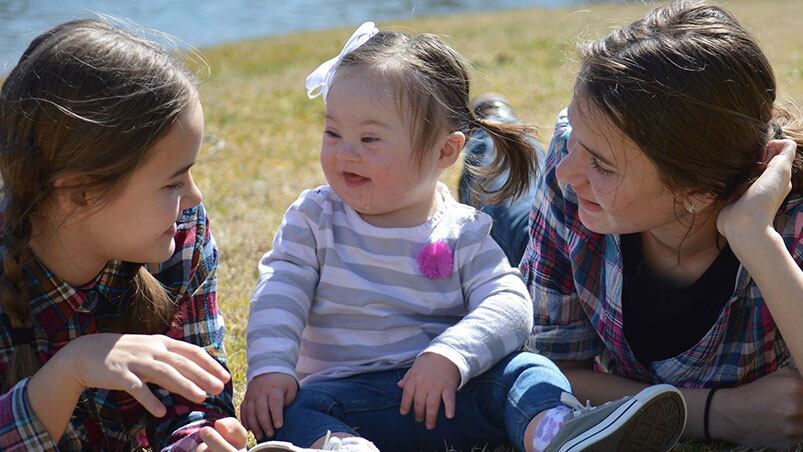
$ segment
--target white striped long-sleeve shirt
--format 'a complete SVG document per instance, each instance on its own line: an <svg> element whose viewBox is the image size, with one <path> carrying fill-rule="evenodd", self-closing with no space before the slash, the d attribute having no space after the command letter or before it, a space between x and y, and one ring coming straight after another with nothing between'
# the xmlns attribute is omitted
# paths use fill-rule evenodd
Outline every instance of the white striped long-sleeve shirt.
<svg viewBox="0 0 803 452"><path fill-rule="evenodd" d="M525 343L533 323L533 307L518 270L510 266L504 253L489 235L492 221L487 215L454 200L444 185L437 186L443 200L440 208L425 224L407 228L381 228L368 224L327 186L305 191L288 210L274 239L273 248L259 262L259 282L251 300L247 332L248 379L269 372L288 373L303 383L409 366L421 353L432 352L444 356L460 369L461 386ZM431 280L422 273L416 258L423 247L437 241L447 243L455 258L451 275Z"/></svg>

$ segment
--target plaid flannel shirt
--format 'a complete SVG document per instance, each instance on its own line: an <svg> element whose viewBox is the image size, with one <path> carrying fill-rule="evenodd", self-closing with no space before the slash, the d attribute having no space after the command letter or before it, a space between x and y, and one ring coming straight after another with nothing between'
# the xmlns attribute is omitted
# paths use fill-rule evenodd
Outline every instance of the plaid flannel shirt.
<svg viewBox="0 0 803 452"><path fill-rule="evenodd" d="M184 450L198 443L198 430L217 419L234 415L231 382L219 396L210 396L200 405L151 385L152 389L168 410L163 418L153 417L134 399L125 392L99 389L85 389L62 437L56 445L32 410L27 397L28 378L20 381L8 392L0 396L0 450L129 450L145 447L175 451ZM215 271L218 261L217 249L208 227L208 222L203 205L184 211L177 222L176 251L165 263L147 267L177 301L175 324L164 332L166 336L202 346L225 367L226 359L223 343L224 326L216 301L216 282ZM31 282L29 303L34 314L34 345L40 362L44 363L73 338L99 332L99 326L117 318L130 300L128 280L139 265L125 262L110 262L94 281L79 288L70 287L37 261L33 260L23 268ZM11 351L10 322L4 313L0 312L0 372L6 373Z"/></svg>
<svg viewBox="0 0 803 452"><path fill-rule="evenodd" d="M739 268L733 292L715 323L698 343L680 355L651 363L648 367L641 365L634 355L624 335L621 297L623 280L620 236L596 234L585 228L579 220L576 195L570 187L559 187L555 172L556 166L568 152L567 141L571 131L565 109L558 117L536 203L530 215L530 242L521 263L521 269L535 304L535 321L528 347L555 360L579 360L595 358L595 369L646 383L667 383L682 387L705 387L741 385L757 379L791 363L790 353L755 283L743 266ZM803 267L803 198L791 197L777 214L774 225L796 262Z"/></svg>

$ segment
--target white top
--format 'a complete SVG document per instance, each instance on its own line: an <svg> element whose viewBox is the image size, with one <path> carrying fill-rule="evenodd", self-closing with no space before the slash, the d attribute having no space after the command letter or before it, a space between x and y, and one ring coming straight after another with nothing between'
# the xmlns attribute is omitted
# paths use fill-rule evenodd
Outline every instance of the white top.
<svg viewBox="0 0 803 452"><path fill-rule="evenodd" d="M265 254L259 264L259 282L251 300L247 334L248 379L269 372L289 373L302 383L409 366L421 352L434 352L447 358L460 369L461 386L524 344L532 328L534 308L518 269L512 268L503 252L490 236L492 218L454 200L445 185L439 183L438 190L443 200L440 209L424 224L407 228L379 228L366 222L327 186L303 192L286 213L274 240L273 250ZM431 280L422 273L416 258L423 247L438 241L448 244L454 256L453 272L445 277Z"/></svg>

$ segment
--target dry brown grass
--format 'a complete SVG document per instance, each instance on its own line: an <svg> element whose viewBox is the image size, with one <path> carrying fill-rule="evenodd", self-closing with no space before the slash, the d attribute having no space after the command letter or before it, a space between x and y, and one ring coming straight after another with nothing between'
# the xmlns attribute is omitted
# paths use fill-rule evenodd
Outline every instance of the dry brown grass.
<svg viewBox="0 0 803 452"><path fill-rule="evenodd" d="M269 247L285 210L303 189L323 183L318 158L323 109L321 100L307 100L302 80L323 60L335 55L351 29L340 29L249 41L201 50L212 71L201 86L206 115L207 145L195 173L205 193L205 200L222 256L219 271L219 300L229 328L226 341L235 388L235 401L238 406L245 387L245 335L249 296L255 284L257 260ZM576 41L597 38L614 28L643 15L650 6L637 4L624 6L603 5L551 10L522 10L424 19L408 22L379 23L380 27L412 32L433 32L442 36L469 59L473 66L474 94L492 90L506 95L522 118L543 127L542 137L548 136L556 113L568 103L577 66L574 55ZM734 0L722 2L758 37L775 68L782 95L803 99L803 38L799 32L799 18L803 16L803 2L778 0ZM717 450L721 446L687 442L677 450ZM446 181L454 185L459 168L446 173Z"/></svg>

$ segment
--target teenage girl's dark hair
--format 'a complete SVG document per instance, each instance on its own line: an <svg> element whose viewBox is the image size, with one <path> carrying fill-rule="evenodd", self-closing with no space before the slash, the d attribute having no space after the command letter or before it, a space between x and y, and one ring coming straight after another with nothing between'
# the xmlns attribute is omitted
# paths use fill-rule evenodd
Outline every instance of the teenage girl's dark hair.
<svg viewBox="0 0 803 452"><path fill-rule="evenodd" d="M59 25L34 39L5 81L0 92L0 170L4 211L2 273L0 280L0 304L13 330L28 339L16 344L2 383L4 392L22 378L35 372L39 366L31 336L33 318L28 299L30 282L22 268L34 258L29 246L35 221L55 192L54 181L68 175L81 175L86 180L81 188L111 199L143 161L154 143L166 133L182 110L197 96L194 78L170 55L154 43L101 20L76 20ZM131 280L131 300L120 321L108 327L116 332L153 333L164 331L174 314L174 306L164 287L141 265Z"/></svg>
<svg viewBox="0 0 803 452"><path fill-rule="evenodd" d="M587 99L604 113L624 133L633 140L658 168L664 183L672 189L715 195L718 202L725 203L737 196L757 170L762 150L771 138L790 138L799 143L793 171L793 193L803 194L803 126L799 109L791 105L785 108L776 103L776 83L771 66L755 40L731 14L721 8L694 1L676 1L655 9L645 17L581 49L581 66L575 94Z"/></svg>
<svg viewBox="0 0 803 452"><path fill-rule="evenodd" d="M412 36L397 32L381 31L356 50L346 55L340 64L336 77L353 69L366 68L376 71L388 80L395 89L398 106L410 125L415 154L420 161L433 146L443 130L460 131L468 135L477 128L482 128L493 138L497 152L495 161L486 169L473 169L480 174L479 181L508 167L511 174L506 184L498 190L485 193L489 202L496 202L525 193L536 170L535 149L527 137L531 130L522 124L512 124L478 118L469 106L469 78L465 63L460 55L435 35L423 34Z"/></svg>

